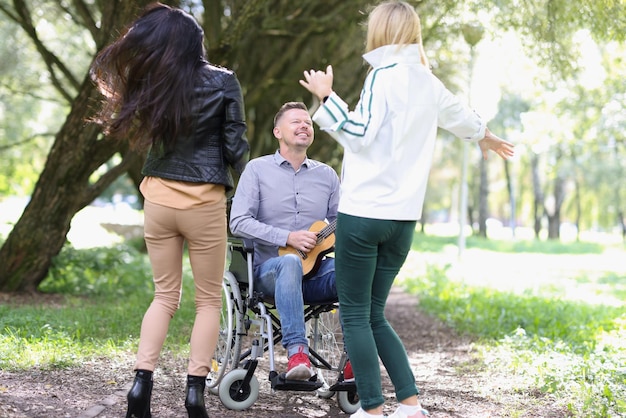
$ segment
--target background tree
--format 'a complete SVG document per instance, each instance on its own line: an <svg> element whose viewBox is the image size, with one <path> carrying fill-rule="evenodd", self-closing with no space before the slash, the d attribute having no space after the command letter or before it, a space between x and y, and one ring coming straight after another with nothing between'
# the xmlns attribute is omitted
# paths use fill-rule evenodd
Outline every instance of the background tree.
<svg viewBox="0 0 626 418"><path fill-rule="evenodd" d="M14 0L12 4L0 3L0 10L8 20L18 25L28 36L45 63L51 83L71 107L64 123L56 137L27 207L0 249L0 290L35 290L46 275L52 258L63 246L74 214L98 197L116 178L128 171L138 183L141 157L129 152L124 145L103 137L96 126L86 123L99 96L87 75L88 64L99 49L108 43L149 1L104 1L89 3L77 0L68 5L64 3L40 4L23 0ZM346 91L343 96L350 100L356 99L365 71L360 55L363 43L361 27L356 23L363 20L364 1L316 1L298 2L253 0L224 2L219 1L183 2L182 6L199 13L199 18L207 29L209 58L214 63L224 65L236 71L243 86L253 155L259 155L275 148L271 134L271 121L276 110L284 101L304 99L304 92L297 82L305 68L321 68L331 61L338 67L345 65L350 71L341 71L336 80ZM94 48L84 51L87 57L86 64L75 69L78 76L56 51L63 51L61 39L46 40L40 34L39 28L59 20L72 25L71 33L79 32L93 41ZM311 154L326 154L326 161L338 163L340 156L333 142L318 141ZM100 172L107 165L112 168ZM203 10L212 12L203 15Z"/></svg>
<svg viewBox="0 0 626 418"><path fill-rule="evenodd" d="M511 93L505 90L500 101L498 108L498 112L490 124L492 131L497 132L506 138L510 138L514 143L518 143L523 126L520 115L530 110L530 104L526 101L517 93ZM515 188L516 183L512 169L512 162L504 159L503 164L507 187L508 196L509 218L509 226L512 232L512 236L515 237L515 228L518 221L516 214L520 212L518 206L519 200L515 198L519 192Z"/></svg>
<svg viewBox="0 0 626 418"><path fill-rule="evenodd" d="M44 104L50 96L50 90L41 87L40 75L46 71L40 60L36 60L37 53L23 32L8 24L1 24L0 35L4 41L0 45L0 127L0 153L2 160L0 167L0 195L28 195L31 191L39 173L37 167L41 167L45 161L50 141L61 124L54 123L55 116L62 120L63 115L51 114L45 110ZM20 74L20 79L16 78L14 74Z"/></svg>
<svg viewBox="0 0 626 418"><path fill-rule="evenodd" d="M35 290L37 286L46 276L52 257L58 253L64 244L71 220L76 212L94 200L107 186L136 160L137 156L127 153L111 170L94 180L92 176L98 168L118 154L119 146L104 138L95 126L85 124L93 103L99 97L83 66L77 76L55 51L72 52L72 42L61 44L58 39L46 40L44 26L57 19L70 20L83 27L91 35L95 48L85 55L92 56L112 38L137 12L138 8L149 2L140 0L135 2L110 1L93 4L79 1L73 2L74 8L65 8L61 2L55 8L44 3L41 13L34 13L25 0L13 0L12 8L1 2L0 10L27 34L45 64L50 83L71 107L63 125L55 136L55 140L28 204L0 250L0 263L3 267L0 277L0 290Z"/></svg>
<svg viewBox="0 0 626 418"><path fill-rule="evenodd" d="M45 277L52 257L63 247L73 215L91 202L122 174L127 174L137 183L140 179L141 157L128 152L124 144L104 138L96 127L85 123L98 96L87 75L87 69L96 52L116 36L120 28L132 20L148 0L83 0L42 2L38 0L0 0L0 15L4 32L20 31L20 40L28 39L29 50L36 51L43 68L40 85L32 88L50 92L49 97L62 104L55 111L63 110L64 120L59 124L45 164L33 189L29 203L0 250L0 291L34 290ZM288 100L303 100L313 108L316 104L297 82L305 68L323 68L329 63L334 64L338 91L350 104L355 104L367 69L360 56L363 48L363 22L369 1L297 0L211 0L168 2L178 4L194 13L202 23L207 33L209 60L236 70L243 88L253 156L271 152L276 148L271 132L271 119L279 105ZM593 36L623 38L626 32L619 27L625 15L621 3L608 0L602 7L590 0L570 4L568 0L514 1L508 0L494 4L485 0L443 1L414 1L422 17L426 47L435 73L455 91L464 83L453 75L470 58L460 45L460 25L467 20L468 4L472 13L489 10L485 24L491 25L491 19L502 27L519 29L535 43L528 42L529 49L564 72L571 69L569 36L582 26L589 26ZM310 154L338 167L342 152L333 141L326 140L321 132ZM21 122L8 131L7 118L0 114L3 124L0 146L9 145L12 149L31 135ZM2 84L4 94L12 88L26 88L15 81L20 77L14 76ZM577 7L584 7L586 12L581 15Z"/></svg>

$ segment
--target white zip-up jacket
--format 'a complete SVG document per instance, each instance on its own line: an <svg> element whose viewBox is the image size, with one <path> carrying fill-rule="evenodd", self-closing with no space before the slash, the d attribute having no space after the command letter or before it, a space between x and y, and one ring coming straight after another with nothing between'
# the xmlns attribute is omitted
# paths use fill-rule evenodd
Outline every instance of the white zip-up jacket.
<svg viewBox="0 0 626 418"><path fill-rule="evenodd" d="M419 45L398 46L389 44L363 55L373 68L366 78L359 102L354 111L349 111L347 104L334 92L314 114L313 120L345 148L341 178L341 196L338 210L342 213L366 218L400 220L420 220L438 127L448 130L457 137L476 142L485 136L485 123L444 86L420 61Z"/></svg>

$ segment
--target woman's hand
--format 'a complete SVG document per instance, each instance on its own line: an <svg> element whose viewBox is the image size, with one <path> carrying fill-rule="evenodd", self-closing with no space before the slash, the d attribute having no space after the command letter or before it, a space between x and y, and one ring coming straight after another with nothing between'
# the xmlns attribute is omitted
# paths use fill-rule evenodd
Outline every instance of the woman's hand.
<svg viewBox="0 0 626 418"><path fill-rule="evenodd" d="M481 150L484 159L487 160L488 156L488 151L491 150L497 154L505 160L514 156L514 145L507 141L500 138L489 131L489 129L486 129L484 138L478 141L478 144Z"/></svg>
<svg viewBox="0 0 626 418"><path fill-rule="evenodd" d="M320 70L316 71L314 70L304 71L304 80L300 80L298 82L321 101L332 93L333 77L332 65L328 65L325 72Z"/></svg>

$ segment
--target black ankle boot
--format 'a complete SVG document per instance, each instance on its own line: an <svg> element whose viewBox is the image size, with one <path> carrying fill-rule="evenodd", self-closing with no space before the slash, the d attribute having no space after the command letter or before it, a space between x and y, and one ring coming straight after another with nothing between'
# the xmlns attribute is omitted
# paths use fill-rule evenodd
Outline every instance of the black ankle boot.
<svg viewBox="0 0 626 418"><path fill-rule="evenodd" d="M128 406L126 418L151 418L150 405L151 395L153 384L152 378L153 372L144 370L137 370L133 384L127 396L128 402Z"/></svg>
<svg viewBox="0 0 626 418"><path fill-rule="evenodd" d="M204 393L206 382L206 377L188 375L187 378L186 395L185 406L188 412L189 418L208 418L204 400Z"/></svg>

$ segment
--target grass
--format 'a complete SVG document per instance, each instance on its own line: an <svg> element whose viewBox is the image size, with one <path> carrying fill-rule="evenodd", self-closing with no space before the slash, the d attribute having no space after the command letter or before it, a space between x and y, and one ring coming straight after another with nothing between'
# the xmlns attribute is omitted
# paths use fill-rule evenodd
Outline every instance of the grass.
<svg viewBox="0 0 626 418"><path fill-rule="evenodd" d="M538 389L550 394L576 416L614 417L626 415L626 269L624 248L593 243L485 240L469 236L463 261L457 260L455 237L416 234L411 255L402 272L402 283L408 291L419 295L420 308L441 319L458 331L475 337L486 369L517 375L526 386L518 390ZM40 287L41 291L62 296L62 302L43 305L0 303L0 370L26 370L34 367L45 370L73 367L95 359L118 360L132 358L136 350L141 319L153 296L150 266L146 255L127 245L87 249L65 248L55 260L48 277ZM193 322L193 285L189 269L186 264L181 307L172 321L164 350L182 356L187 354L190 327Z"/></svg>
<svg viewBox="0 0 626 418"><path fill-rule="evenodd" d="M20 370L35 367L46 370L76 366L95 358L118 358L127 357L136 351L141 320L153 297L153 288L149 263L146 255L126 246L121 245L115 247L78 250L68 246L57 256L47 278L40 286L40 290L47 293L61 293L64 298L63 303L54 303L43 306L28 304L18 306L0 303L0 370ZM193 303L193 283L188 267L184 273L182 306L172 320L164 350L184 355L195 313Z"/></svg>
<svg viewBox="0 0 626 418"><path fill-rule="evenodd" d="M626 415L626 266L623 262L626 256L623 248L606 248L598 244L578 243L513 242L487 241L472 237L466 243L472 259L478 254L486 256L473 263L465 259L460 270L473 279L467 280L458 272L453 274L454 263L420 263L425 265L421 272L405 274L403 282L407 290L419 296L421 309L441 319L460 332L476 337L490 372L504 371L522 377L528 386L551 394L575 416L613 417ZM510 275L515 283L493 285L493 278L476 279L486 267L485 258L496 264L509 252L541 253L542 257L526 256L524 263L513 266L501 265L498 280L505 283ZM421 260L438 259L432 254L452 244L451 238L416 235L414 246ZM551 267L571 263L573 254L586 270L582 271L578 268L559 270L559 274L550 274ZM553 262L542 277L527 277L540 271L532 262L545 263L546 252ZM614 271L607 271L597 257L605 259L609 265L622 266ZM528 286L519 285L519 277L527 278ZM617 257L617 263L610 263L610 257ZM589 267L585 257L589 257L593 268ZM526 266L530 273L523 271Z"/></svg>
<svg viewBox="0 0 626 418"><path fill-rule="evenodd" d="M540 241L534 240L489 240L476 236L470 236L466 238L466 247L505 253L529 253L552 254L599 254L603 252L604 246L598 243L590 242L581 242L563 243L559 241L549 240ZM444 235L436 236L430 235L416 234L412 246L412 250L423 252L436 252L441 251L447 246L453 245L456 246L458 242L458 236Z"/></svg>

